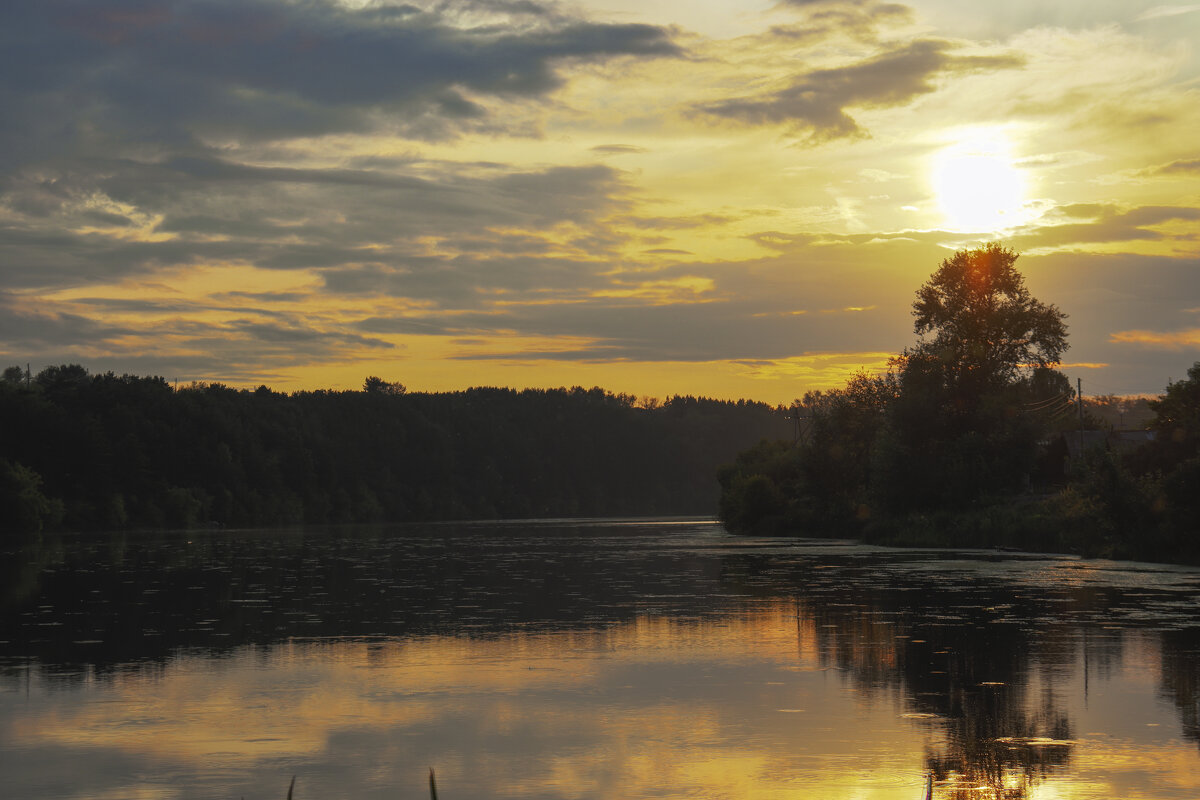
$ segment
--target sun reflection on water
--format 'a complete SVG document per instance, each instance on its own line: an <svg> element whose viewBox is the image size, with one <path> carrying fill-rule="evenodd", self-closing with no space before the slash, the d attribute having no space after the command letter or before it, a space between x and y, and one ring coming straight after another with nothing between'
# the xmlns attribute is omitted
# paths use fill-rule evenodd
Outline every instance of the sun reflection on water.
<svg viewBox="0 0 1200 800"><path fill-rule="evenodd" d="M647 616L594 632L518 633L474 639L435 636L403 641L292 641L269 648L243 648L215 665L204 655L180 655L160 670L113 674L92 687L86 703L36 682L26 705L8 703L6 734L29 748L111 752L176 766L219 765L229 791L250 794L253 773L297 771L326 795L337 780L325 773L335 763L389 765L349 779L367 798L377 786L408 786L432 762L448 796L511 797L916 798L928 759L939 770L936 798L1083 798L1093 796L1080 778L1055 783L1055 765L1070 757L1075 775L1102 774L1127 767L1154 771L1165 786L1200 778L1194 752L1169 750L1155 760L1137 742L1091 736L1062 740L1038 734L1056 718L1044 700L999 681L960 685L944 681L945 696L906 697L880 677L899 664L919 681L913 662L930 643L908 635L899 620L871 616L870 609L842 609L778 602L717 620L687 621ZM985 720L996 732L980 742L962 734ZM963 702L988 704L992 717L971 717Z"/></svg>
<svg viewBox="0 0 1200 800"><path fill-rule="evenodd" d="M232 584L229 608L203 607L193 613L254 634L250 642L220 647L175 647L158 658L129 658L104 664L0 659L0 768L14 797L274 797L297 774L297 799L427 797L426 770L434 766L445 798L725 798L915 800L932 770L937 800L1109 800L1113 797L1193 800L1200 781L1200 678L1196 678L1200 636L1183 604L1194 596L1191 573L1101 568L1058 559L1016 566L1012 560L866 553L839 545L815 557L780 547L724 553L674 545L665 583L601 607L590 600L557 621L529 602L520 613L487 615L487 600L516 592L493 571L470 573L457 563L445 568L462 600L415 633L295 636L276 609L232 603L242 595ZM337 632L350 619L371 630L402 615L427 586L394 565L415 563L414 576L428 572L418 548L354 571L313 572L303 614L332 621L320 630ZM578 557L580 574L624 579L637 558L624 544ZM505 566L521 591L559 591L559 585L530 581L551 549L539 540L526 564L512 557ZM38 636L46 603L31 595L28 627L6 629L12 642ZM377 608L359 605L359 586L379 586L387 577L391 593ZM595 584L563 582L581 597L600 597ZM297 545L301 564L323 563ZM280 573L264 573L263 583L285 584ZM391 540L379 539L380 551L396 555ZM114 618L106 605L95 619Z"/></svg>

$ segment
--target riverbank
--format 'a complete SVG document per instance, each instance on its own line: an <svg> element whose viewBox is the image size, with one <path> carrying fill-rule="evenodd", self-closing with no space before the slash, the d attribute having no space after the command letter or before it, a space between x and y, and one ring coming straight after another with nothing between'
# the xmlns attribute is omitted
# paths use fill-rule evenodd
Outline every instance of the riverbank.
<svg viewBox="0 0 1200 800"><path fill-rule="evenodd" d="M1193 546L1168 535L1155 518L1142 519L1140 525L1111 514L1091 497L1069 488L1054 494L1018 497L982 508L923 512L869 521L863 526L860 538L867 543L901 547L980 548L1010 549L1037 553L1078 555L1085 557L1195 565L1200 563L1200 552Z"/></svg>

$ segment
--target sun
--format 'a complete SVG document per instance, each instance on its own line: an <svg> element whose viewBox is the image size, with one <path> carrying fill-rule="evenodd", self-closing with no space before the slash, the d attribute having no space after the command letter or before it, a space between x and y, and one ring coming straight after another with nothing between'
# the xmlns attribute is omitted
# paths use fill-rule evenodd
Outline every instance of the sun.
<svg viewBox="0 0 1200 800"><path fill-rule="evenodd" d="M943 149L934 159L931 177L933 189L947 228L958 232L991 233L1018 225L1023 221L1026 196L1026 182L1022 169L1017 166L1011 154L1012 146L1003 134L972 134Z"/></svg>

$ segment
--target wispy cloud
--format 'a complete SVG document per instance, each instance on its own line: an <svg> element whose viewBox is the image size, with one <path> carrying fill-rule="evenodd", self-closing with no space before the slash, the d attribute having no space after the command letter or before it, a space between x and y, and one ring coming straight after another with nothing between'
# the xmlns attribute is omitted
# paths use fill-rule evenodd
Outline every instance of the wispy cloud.
<svg viewBox="0 0 1200 800"><path fill-rule="evenodd" d="M1166 175L1196 175L1200 174L1200 158L1178 160L1151 169L1143 173Z"/></svg>
<svg viewBox="0 0 1200 800"><path fill-rule="evenodd" d="M1200 4L1190 4L1186 5L1160 5L1147 10L1135 17L1135 21L1143 21L1177 16L1194 12L1200 11Z"/></svg>
<svg viewBox="0 0 1200 800"><path fill-rule="evenodd" d="M1018 55L966 56L953 54L954 44L944 40L922 39L896 47L867 59L841 67L815 70L795 78L785 88L755 96L729 99L701 105L698 111L752 125L785 124L805 133L815 142L863 134L861 127L846 111L852 108L890 107L904 104L921 95L935 91L937 79L943 76L990 70L1018 68L1024 62Z"/></svg>
<svg viewBox="0 0 1200 800"><path fill-rule="evenodd" d="M1036 224L1015 233L1010 239L1018 249L1025 249L1133 241L1190 240L1195 238L1193 232L1164 230L1161 226L1174 222L1189 222L1200 220L1200 208L1184 206L1144 206L1126 209L1104 204L1073 204L1052 210Z"/></svg>
<svg viewBox="0 0 1200 800"><path fill-rule="evenodd" d="M1178 331L1170 331L1132 330L1116 332L1111 335L1110 340L1115 343L1140 345L1145 347L1175 351L1188 350L1200 350L1200 327Z"/></svg>

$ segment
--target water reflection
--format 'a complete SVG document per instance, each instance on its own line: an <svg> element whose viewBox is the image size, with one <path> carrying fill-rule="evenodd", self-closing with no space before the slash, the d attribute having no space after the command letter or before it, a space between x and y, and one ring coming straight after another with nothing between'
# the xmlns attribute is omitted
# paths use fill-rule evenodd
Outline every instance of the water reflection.
<svg viewBox="0 0 1200 800"><path fill-rule="evenodd" d="M402 530L367 529L64 541L4 561L4 604L0 614L0 766L15 797L277 797L294 771L299 797L422 797L427 766L436 766L443 796L489 798L917 798L926 768L935 771L937 798L1193 798L1200 780L1197 686L1200 644L1197 571L986 554L898 552L845 545L728 539L710 524L444 526Z"/></svg>
<svg viewBox="0 0 1200 800"><path fill-rule="evenodd" d="M1137 742L1147 738L1141 730L1115 754L1105 731L1086 733L1085 761L1100 741L1106 742L1105 769L1120 771L1124 794L1077 786L1076 775L1087 768L1071 764L1079 745L1072 716L1080 716L1078 690L1087 713L1093 680L1106 692L1135 690L1155 669L1152 660L1162 658L1157 694L1171 699L1180 711L1184 736L1195 739L1197 666L1197 644L1194 592L1196 576L1189 571L1143 565L1100 565L1066 561L1038 567L1035 558L1012 562L995 554L977 554L967 564L955 564L944 554L936 554L931 563L902 570L868 559L847 569L858 577L832 595L828 582L802 574L807 565L795 566L789 581L800 587L799 640L819 652L821 660L851 674L860 694L868 697L899 682L912 718L923 719L937 732L927 748L926 763L938 780L938 798L1005 798L1095 796L1190 796L1196 792L1196 759L1190 754L1172 768L1180 773L1148 776L1162 752ZM738 564L738 575L745 585L762 585L767 574L778 580L781 565L764 559L756 570ZM1104 696L1099 711L1110 715L1127 698ZM1153 590L1129 591L1131 581L1156 585ZM1155 627L1115 624L1121 620L1154 621ZM902 562L930 557L895 554ZM1042 785L1051 775L1063 778L1052 786Z"/></svg>

